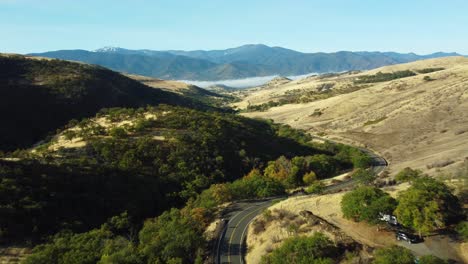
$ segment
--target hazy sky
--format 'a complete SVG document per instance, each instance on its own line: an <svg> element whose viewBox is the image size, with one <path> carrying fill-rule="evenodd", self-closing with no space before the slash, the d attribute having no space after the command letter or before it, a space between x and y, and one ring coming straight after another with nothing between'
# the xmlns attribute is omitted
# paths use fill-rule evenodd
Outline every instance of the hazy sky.
<svg viewBox="0 0 468 264"><path fill-rule="evenodd" d="M454 51L468 55L468 1L461 0L309 0L150 0L0 0L0 52L28 53L62 49L95 49L105 46L116 46L133 49L222 49L250 43L261 43L272 46L280 46L306 52L330 52L342 50L361 51L387 51L429 53L437 51Z"/></svg>

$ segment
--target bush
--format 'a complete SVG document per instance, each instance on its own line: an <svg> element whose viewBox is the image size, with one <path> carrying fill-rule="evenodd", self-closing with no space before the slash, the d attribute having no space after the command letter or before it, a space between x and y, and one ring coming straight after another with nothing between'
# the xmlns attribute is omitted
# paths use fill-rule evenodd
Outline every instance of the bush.
<svg viewBox="0 0 468 264"><path fill-rule="evenodd" d="M381 249L377 249L375 252L375 258L373 262L373 264L414 264L415 262L415 258L411 251L405 248L398 246L394 245L386 248Z"/></svg>
<svg viewBox="0 0 468 264"><path fill-rule="evenodd" d="M305 192L308 194L319 194L323 193L325 187L323 183L321 182L316 182L314 183L305 189Z"/></svg>
<svg viewBox="0 0 468 264"><path fill-rule="evenodd" d="M290 264L301 263L322 264L335 263L334 258L335 260L340 253L331 240L321 233L316 233L310 237L296 237L288 239L282 243L280 247L274 250L269 254L262 257L261 263L266 264L279 264L288 263Z"/></svg>
<svg viewBox="0 0 468 264"><path fill-rule="evenodd" d="M355 221L366 221L370 223L379 223L378 219L379 213L391 214L396 207L396 201L389 195L378 188L362 186L344 195L341 201L341 209L345 218L354 220Z"/></svg>
<svg viewBox="0 0 468 264"><path fill-rule="evenodd" d="M121 127L114 127L116 128L112 128L109 132L109 135L115 138L125 138L127 135L127 133L125 129Z"/></svg>
<svg viewBox="0 0 468 264"><path fill-rule="evenodd" d="M429 81L433 81L436 79L434 79L429 76L425 76L424 75L423 80L429 82Z"/></svg>
<svg viewBox="0 0 468 264"><path fill-rule="evenodd" d="M422 175L422 171L418 170L414 170L408 167L406 168L405 168L401 171L395 176L395 180L402 182L412 181L416 179Z"/></svg>
<svg viewBox="0 0 468 264"><path fill-rule="evenodd" d="M312 171L311 171L307 173L303 176L303 180L304 184L305 184L309 185L317 181L317 177L315 173Z"/></svg>
<svg viewBox="0 0 468 264"><path fill-rule="evenodd" d="M360 169L358 169L350 176L361 184L369 184L373 182L376 178L376 176L374 172L370 170Z"/></svg>
<svg viewBox="0 0 468 264"><path fill-rule="evenodd" d="M431 255L426 255L419 258L419 264L448 264L448 261L446 261L435 256Z"/></svg>
<svg viewBox="0 0 468 264"><path fill-rule="evenodd" d="M455 229L459 236L461 238L465 241L468 241L468 222L466 221L461 221L456 227L456 229Z"/></svg>

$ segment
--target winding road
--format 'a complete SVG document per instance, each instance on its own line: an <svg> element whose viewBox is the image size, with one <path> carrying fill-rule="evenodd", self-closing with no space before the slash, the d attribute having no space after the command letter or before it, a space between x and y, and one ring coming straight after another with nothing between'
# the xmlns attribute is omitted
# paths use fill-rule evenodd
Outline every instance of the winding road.
<svg viewBox="0 0 468 264"><path fill-rule="evenodd" d="M283 196L259 200L255 200L239 202L235 203L224 211L223 217L227 222L223 228L215 244L214 253L214 263L219 264L224 264L228 263L237 264L244 263L244 258L246 251L245 242L247 230L249 225L255 217L261 213L267 208L277 201L283 199L287 198L287 196ZM360 149L373 158L371 169L377 174L381 173L386 168L388 164L386 160L372 152L366 149ZM329 192L349 187L355 184L355 180L351 179L331 186L327 186L324 190Z"/></svg>

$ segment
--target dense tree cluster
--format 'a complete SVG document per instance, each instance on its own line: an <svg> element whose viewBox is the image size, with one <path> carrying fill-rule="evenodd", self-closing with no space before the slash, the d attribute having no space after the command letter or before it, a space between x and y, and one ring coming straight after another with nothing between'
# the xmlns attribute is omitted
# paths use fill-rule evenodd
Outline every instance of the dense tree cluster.
<svg viewBox="0 0 468 264"><path fill-rule="evenodd" d="M405 71L398 71L390 73L385 73L379 72L374 75L367 75L361 76L354 82L359 84L366 83L372 83L389 81L402 78L409 77L417 75L417 74L412 71L408 70L403 70Z"/></svg>
<svg viewBox="0 0 468 264"><path fill-rule="evenodd" d="M451 191L447 185L433 178L426 176L413 180L411 187L400 194L398 198L398 204L395 213L400 223L417 231L421 234L426 234L438 229L447 227L451 223L453 223L459 219L461 211L461 206L458 199Z"/></svg>
<svg viewBox="0 0 468 264"><path fill-rule="evenodd" d="M352 173L351 177L360 183L360 184L365 185L371 184L375 180L377 176L372 170L368 170L359 168Z"/></svg>
<svg viewBox="0 0 468 264"><path fill-rule="evenodd" d="M67 130L87 139L88 145L82 149L58 151L57 158L44 147L44 158L39 161L25 160L16 162L0 161L0 195L2 203L0 222L2 237L16 236L22 237L30 235L34 237L66 227L78 230L99 226L106 218L126 210L137 219L156 215L169 208L182 205L212 184L234 181L246 174L252 169L284 155L290 156L328 152L298 142L306 142L308 138L305 134L267 122L249 119L231 114L198 111L185 108L163 106L149 110L109 109L98 115L117 122L132 117L139 121L132 127L117 127L105 129L92 120L72 121L80 130ZM141 119L145 112L158 115L157 120ZM262 192L267 193L277 183L272 179L268 179L268 188ZM153 137L162 133L167 140L158 140ZM238 192L255 198L252 192Z"/></svg>
<svg viewBox="0 0 468 264"><path fill-rule="evenodd" d="M185 210L172 209L165 212L161 216L146 220L138 234L133 231L126 214L114 217L100 227L84 233L74 234L70 232L62 232L53 236L50 242L36 247L31 255L25 260L25 264L48 264L52 263L63 264L77 263L75 264L92 264L97 263L101 264L120 263L136 264L151 263L192 263L196 260L200 261L205 242L202 234L205 226L196 219L192 213Z"/></svg>
<svg viewBox="0 0 468 264"><path fill-rule="evenodd" d="M378 188L374 187L362 186L344 195L341 202L341 209L345 218L352 219L356 221L366 221L370 223L377 223L378 221L379 213L391 214L395 209L397 204L395 200L389 195Z"/></svg>
<svg viewBox="0 0 468 264"><path fill-rule="evenodd" d="M344 217L358 221L366 221L370 223L374 223L378 222L378 213L396 214L399 223L406 227L417 231L420 235L427 234L439 229L445 228L452 224L462 220L460 202L449 187L441 181L422 174L420 171L406 168L396 175L396 178L401 181L411 181L411 187L406 190L399 193L397 200L391 198L388 194L377 188L362 186L344 195L341 202L341 207ZM461 237L465 236L466 230L465 225L461 222L458 229Z"/></svg>
<svg viewBox="0 0 468 264"><path fill-rule="evenodd" d="M415 70L415 71L419 73L424 74L430 73L438 71L445 70L445 68L440 67L436 67L434 68L426 68Z"/></svg>

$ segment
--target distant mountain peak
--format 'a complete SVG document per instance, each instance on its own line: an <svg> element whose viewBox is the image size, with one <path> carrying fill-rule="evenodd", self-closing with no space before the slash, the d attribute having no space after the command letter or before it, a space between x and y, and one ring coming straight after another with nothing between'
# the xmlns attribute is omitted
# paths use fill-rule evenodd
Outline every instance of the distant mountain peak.
<svg viewBox="0 0 468 264"><path fill-rule="evenodd" d="M98 49L97 49L92 52L112 53L116 53L122 50L122 48L110 46L105 46L105 47Z"/></svg>

